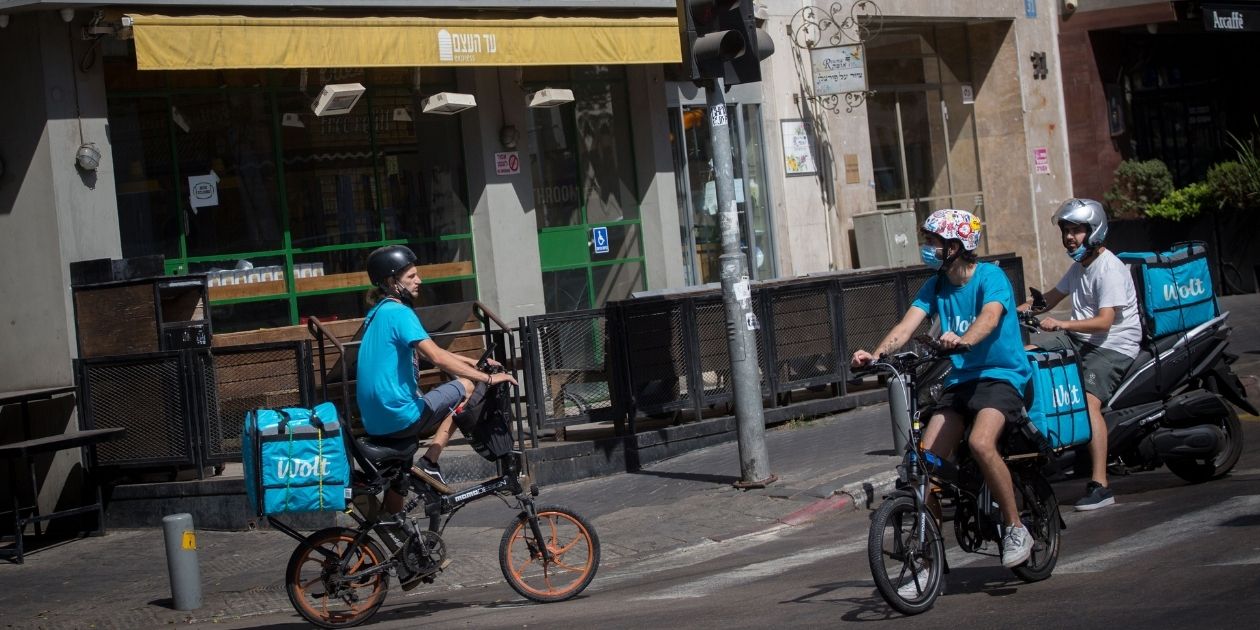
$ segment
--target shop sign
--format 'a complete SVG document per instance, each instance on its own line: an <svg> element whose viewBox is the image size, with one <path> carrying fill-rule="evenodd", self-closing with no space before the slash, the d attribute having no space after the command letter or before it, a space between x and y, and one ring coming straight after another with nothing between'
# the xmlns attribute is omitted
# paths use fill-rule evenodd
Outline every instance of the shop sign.
<svg viewBox="0 0 1260 630"><path fill-rule="evenodd" d="M1048 151L1047 147L1037 147L1033 149L1035 173L1040 174L1050 174L1050 169Z"/></svg>
<svg viewBox="0 0 1260 630"><path fill-rule="evenodd" d="M446 62L475 62L487 57L497 54L497 36L493 33L474 33L452 32L442 28L437 34L438 53L439 61Z"/></svg>
<svg viewBox="0 0 1260 630"><path fill-rule="evenodd" d="M1202 11L1205 29L1211 31L1238 32L1253 32L1260 31L1260 9L1251 8L1234 5L1202 5Z"/></svg>
<svg viewBox="0 0 1260 630"><path fill-rule="evenodd" d="M608 229L607 227L594 227L592 230L593 236L594 254L606 254L610 252Z"/></svg>
<svg viewBox="0 0 1260 630"><path fill-rule="evenodd" d="M502 176L519 174L520 168L519 156L518 152L496 152L495 158L496 175Z"/></svg>
<svg viewBox="0 0 1260 630"><path fill-rule="evenodd" d="M864 46L860 44L846 45L811 49L810 54L813 73L814 95L819 96L851 92L866 92L867 86L864 63Z"/></svg>

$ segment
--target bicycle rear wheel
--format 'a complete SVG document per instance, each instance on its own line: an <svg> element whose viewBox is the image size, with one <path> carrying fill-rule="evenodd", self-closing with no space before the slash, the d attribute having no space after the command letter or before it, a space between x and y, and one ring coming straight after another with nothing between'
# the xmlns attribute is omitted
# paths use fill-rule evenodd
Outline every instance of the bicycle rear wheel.
<svg viewBox="0 0 1260 630"><path fill-rule="evenodd" d="M907 615L916 615L931 608L942 590L944 563L944 544L935 521L926 511L916 510L914 497L899 495L886 500L874 514L868 540L868 560L877 589L885 601L896 610Z"/></svg>
<svg viewBox="0 0 1260 630"><path fill-rule="evenodd" d="M310 623L323 628L346 628L355 626L369 619L382 605L388 590L388 571L382 571L357 579L352 576L383 565L385 556L375 542L369 538L350 552L346 573L340 571L340 558L352 547L357 531L348 528L332 527L314 533L307 538L308 544L299 546L292 554L286 572L286 590L291 603L299 614Z"/></svg>
<svg viewBox="0 0 1260 630"><path fill-rule="evenodd" d="M499 553L502 572L509 585L520 595L537 602L555 602L569 599L581 593L591 582L598 568L600 557L600 543L594 528L581 516L569 509L555 506L537 507L538 524L542 534L541 540L536 537L524 513L510 524L502 537ZM550 561L544 559L542 552L545 544L552 557Z"/></svg>

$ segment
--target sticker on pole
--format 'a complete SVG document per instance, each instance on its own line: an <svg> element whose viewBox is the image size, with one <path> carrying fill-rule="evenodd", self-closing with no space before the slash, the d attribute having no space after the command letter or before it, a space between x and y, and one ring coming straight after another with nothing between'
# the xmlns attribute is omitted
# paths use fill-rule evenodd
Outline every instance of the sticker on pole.
<svg viewBox="0 0 1260 630"><path fill-rule="evenodd" d="M494 154L495 158L496 175L514 175L520 173L520 164L518 152L498 152Z"/></svg>
<svg viewBox="0 0 1260 630"><path fill-rule="evenodd" d="M197 550L195 532L191 531L184 531L182 537L182 549L187 550Z"/></svg>
<svg viewBox="0 0 1260 630"><path fill-rule="evenodd" d="M608 229L607 227L594 227L592 231L594 249L594 253L599 254L606 254L610 252Z"/></svg>
<svg viewBox="0 0 1260 630"><path fill-rule="evenodd" d="M710 123L712 127L727 126L727 112L724 104L717 104L711 108L710 115Z"/></svg>

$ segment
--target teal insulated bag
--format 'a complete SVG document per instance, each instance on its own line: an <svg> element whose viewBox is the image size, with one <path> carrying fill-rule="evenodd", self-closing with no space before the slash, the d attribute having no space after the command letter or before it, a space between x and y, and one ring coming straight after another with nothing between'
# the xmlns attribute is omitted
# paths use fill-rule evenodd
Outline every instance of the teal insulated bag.
<svg viewBox="0 0 1260 630"><path fill-rule="evenodd" d="M1078 359L1072 350L1047 351L1039 349L1028 351L1027 356L1033 368L1033 403L1028 412L1031 423L1047 440L1052 448L1059 449L1086 443L1091 439L1088 409Z"/></svg>
<svg viewBox="0 0 1260 630"><path fill-rule="evenodd" d="M1159 253L1143 252L1118 254L1119 258L1130 265L1143 309L1143 326L1148 337L1157 338L1191 329L1217 316L1218 310L1209 269L1206 247L1202 241L1175 244L1171 250Z"/></svg>
<svg viewBox="0 0 1260 630"><path fill-rule="evenodd" d="M350 468L345 445L335 406L328 401L313 408L257 409L246 414L242 438L242 449L247 496L251 506L261 515L344 510L346 503L345 495L350 475Z"/></svg>

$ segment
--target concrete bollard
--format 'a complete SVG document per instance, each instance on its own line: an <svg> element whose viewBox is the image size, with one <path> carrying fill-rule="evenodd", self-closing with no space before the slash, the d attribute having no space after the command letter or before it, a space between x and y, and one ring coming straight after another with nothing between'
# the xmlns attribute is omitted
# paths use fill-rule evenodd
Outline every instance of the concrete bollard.
<svg viewBox="0 0 1260 630"><path fill-rule="evenodd" d="M173 603L176 610L193 610L202 607L202 593L194 527L192 516L186 512L163 517L163 530Z"/></svg>

